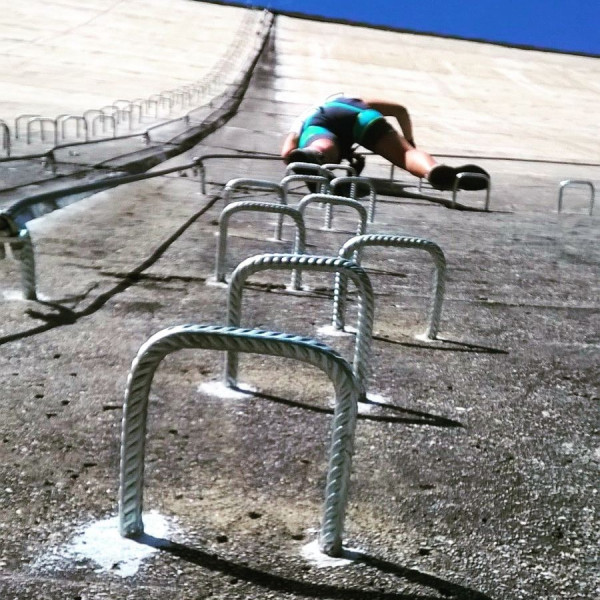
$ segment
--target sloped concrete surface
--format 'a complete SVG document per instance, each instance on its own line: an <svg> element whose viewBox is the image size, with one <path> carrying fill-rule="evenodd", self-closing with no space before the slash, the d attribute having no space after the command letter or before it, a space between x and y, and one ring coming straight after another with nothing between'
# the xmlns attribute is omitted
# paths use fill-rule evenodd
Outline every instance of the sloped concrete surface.
<svg viewBox="0 0 600 600"><path fill-rule="evenodd" d="M142 561L136 573L123 576L125 560L116 552L109 568L97 562L100 540L88 541L89 551L73 552L74 539L93 524L115 518L121 409L129 365L140 345L153 333L176 323L225 323L227 290L212 283L221 188L231 177L282 178L283 166L277 161L215 160L208 163L206 196L191 174L150 179L100 193L29 223L36 250L39 302L20 300L18 264L0 260L2 280L0 443L0 589L3 597L16 599L95 598L319 598L409 600L444 598L588 600L598 595L598 424L600 334L598 216L591 216L582 190L570 190L563 213L557 214L558 182L566 178L600 179L593 155L595 138L577 110L568 123L557 117L564 106L557 97L538 98L553 72L565 95L593 114L598 61L280 17L237 115L200 145L161 166L185 164L194 156L216 152L277 152L282 135L300 107L340 89L397 96L413 110L417 142L439 154L478 156L493 177L492 212L451 210L437 202L418 199L415 179L399 173L399 184L416 197L380 197L370 233L407 234L433 239L445 252L448 274L439 341L427 342L415 337L426 329L431 277L431 259L417 250L367 249L362 260L375 288L375 331L368 389L371 402L360 408L345 537L346 563L331 563L309 552L319 526L332 404L332 387L321 374L302 365L259 357L241 359L240 383L258 391L243 398L224 398L214 391L223 374L223 356L216 352L183 351L170 356L157 370L150 398L145 509L163 515L171 529L143 542L163 548ZM315 336L352 360L353 336L330 336L333 278L305 274L305 294L287 292L288 274L260 273L244 293L243 325ZM294 234L291 224L284 227L284 242L272 241L273 218L251 214L232 219L227 260L228 277L239 260L256 253L289 251ZM314 206L307 214L309 252L334 255L356 229L355 214L336 208L333 231L323 230L324 211ZM389 167L370 156L365 174L385 178ZM462 192L459 203L472 208L482 207L481 194ZM347 323L356 324L356 295L352 291ZM553 129L563 148L543 142ZM458 156L446 158L452 165L468 161ZM516 110L521 119L497 118ZM291 194L295 203L304 193L300 187ZM482 105L483 81L491 88Z"/></svg>

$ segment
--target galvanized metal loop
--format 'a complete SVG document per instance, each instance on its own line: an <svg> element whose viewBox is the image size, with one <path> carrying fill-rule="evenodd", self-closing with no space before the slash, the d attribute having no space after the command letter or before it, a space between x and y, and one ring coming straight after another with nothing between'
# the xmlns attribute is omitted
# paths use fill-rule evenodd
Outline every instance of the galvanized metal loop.
<svg viewBox="0 0 600 600"><path fill-rule="evenodd" d="M287 205L287 199L283 188L279 183L266 180L249 178L237 178L229 181L226 185L223 191L223 196L225 207L229 202L230 198L234 191L240 188L245 188L264 191L271 191L277 194L280 204ZM277 220L275 232L275 239L281 240L283 220L283 215L280 214Z"/></svg>
<svg viewBox="0 0 600 600"><path fill-rule="evenodd" d="M491 189L491 180L490 176L482 173L461 172L456 175L452 190L452 207L454 208L456 205L457 194L460 189L460 182L463 178L478 179L484 181L486 185L484 189L486 190L485 203L485 210L488 211L489 209Z"/></svg>
<svg viewBox="0 0 600 600"><path fill-rule="evenodd" d="M248 277L257 272L267 270L292 270L296 269L326 272L344 272L356 285L359 297L356 340L353 362L353 370L364 396L366 391L374 315L374 303L373 292L370 280L365 271L357 264L340 257L288 254L261 254L247 259L238 265L232 275L229 285L228 296L227 319L228 326L241 326L243 287ZM238 358L235 352L228 352L226 361L225 382L226 386L235 386L237 378ZM337 310L334 298L334 315Z"/></svg>
<svg viewBox="0 0 600 600"><path fill-rule="evenodd" d="M272 213L276 213L281 216L286 215L293 219L296 226L296 234L294 242L294 252L302 254L305 252L306 238L306 232L303 218L301 213L298 209L284 205L264 202L243 201L239 201L229 204L224 208L219 217L219 237L217 247L215 274L216 281L221 282L225 282L225 260L227 248L227 237L229 220L233 214L244 211L248 211Z"/></svg>
<svg viewBox="0 0 600 600"><path fill-rule="evenodd" d="M162 359L169 354L179 350L192 348L262 354L294 359L310 364L324 371L333 383L335 391L335 403L323 514L319 539L319 544L323 552L335 556L341 554L343 527L347 501L356 422L358 391L355 379L347 362L325 345L305 337L254 329L244 329L214 325L183 325L169 328L157 333L143 344L134 360L128 377L123 410L120 457L119 524L121 535L128 537L139 537L145 531L142 519L145 447L149 395L154 374Z"/></svg>
<svg viewBox="0 0 600 600"><path fill-rule="evenodd" d="M563 204L563 200L564 192L567 187L574 186L582 186L587 187L590 191L590 202L589 215L592 216L594 207L595 197L595 186L591 181L587 180L576 180L568 179L560 182L558 200L558 214L562 211Z"/></svg>
<svg viewBox="0 0 600 600"><path fill-rule="evenodd" d="M366 177L354 176L346 176L344 177L337 177L330 182L331 193L335 194L338 187L350 184L350 198L356 199L358 186L363 185L369 187L369 207L368 220L373 224L376 210L376 191L375 186L372 180ZM331 220L328 221L330 227Z"/></svg>
<svg viewBox="0 0 600 600"><path fill-rule="evenodd" d="M339 256L348 258L354 253L367 246L410 248L422 249L428 252L433 260L435 268L432 284L433 297L430 310L429 323L425 336L430 339L436 339L439 330L445 287L446 262L444 254L440 246L434 242L420 237L391 235L371 234L353 237L346 242L339 251ZM337 273L336 278L334 297L334 313L333 320L336 328L343 329L345 322L345 315L347 280L343 273Z"/></svg>
<svg viewBox="0 0 600 600"><path fill-rule="evenodd" d="M17 240L9 238L7 240L11 245L12 249L16 251L15 254L19 261L21 270L21 281L24 298L28 300L37 300L36 283L35 258L33 244L29 230L25 227L20 231Z"/></svg>
<svg viewBox="0 0 600 600"><path fill-rule="evenodd" d="M288 193L290 184L299 182L306 183L311 183L318 184L321 193L329 193L329 184L330 178L322 175L298 174L290 174L292 175L287 175L281 180L280 185L282 186L287 204ZM292 163L293 165L298 163ZM314 164L309 166L315 166Z"/></svg>

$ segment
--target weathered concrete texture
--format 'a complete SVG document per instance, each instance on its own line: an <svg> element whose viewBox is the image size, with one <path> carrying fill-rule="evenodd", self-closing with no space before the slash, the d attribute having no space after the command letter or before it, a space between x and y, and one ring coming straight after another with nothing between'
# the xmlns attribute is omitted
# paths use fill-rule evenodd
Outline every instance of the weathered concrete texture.
<svg viewBox="0 0 600 600"><path fill-rule="evenodd" d="M141 343L164 326L187 323L224 323L227 289L212 284L222 185L237 175L280 180L284 169L278 161L218 160L208 163L206 196L192 177L163 176L96 195L30 223L38 261L40 302L18 301L18 270L14 261L0 261L2 279L0 443L0 587L3 597L19 599L174 598L316 598L414 600L441 598L589 600L598 595L598 425L600 335L598 216L588 217L585 199L573 191L565 213L556 214L557 182L566 177L598 178L598 168L508 160L517 157L557 159L552 148L534 142L528 155L511 125L511 147L501 151L505 130L484 124L464 82L491 72L473 59L505 61L506 72L519 73L521 57L560 72L565 63L583 71L598 68L592 60L320 24L279 18L275 36L237 116L202 144L168 164L217 150L277 151L280 136L300 103L357 82L344 57L352 53L370 63L413 37L423 55L415 79L437 85L436 64L470 59L460 73L469 152L504 156L480 161L493 175L491 213L458 211L416 198L381 197L370 232L419 235L437 241L447 257L448 275L439 342L427 343L414 338L425 330L432 262L423 251L368 248L363 255L376 292L375 337L368 390L374 402L360 411L345 540L357 552L346 566L318 567L301 553L316 536L323 497L326 445L331 419L331 386L320 373L296 363L258 357L241 359L240 382L259 391L245 399L227 400L198 389L200 384L221 379L224 359L219 353L183 351L167 358L157 371L151 395L145 508L178 519L172 545L151 557L134 577L124 578L85 559L58 557L81 526L115 514L122 396L130 363ZM333 278L306 274L304 295L285 290L290 274L259 274L244 293L243 325L317 336L351 359L354 337L329 335ZM287 223L283 243L271 241L273 218L251 213L231 220L227 272L248 255L289 250L293 229ZM322 230L324 211L314 206L307 214L309 252L334 255L357 227L354 213L336 208L333 231ZM457 113L443 106L437 87L418 97L431 99L432 121L416 102L416 138L441 153L457 150L445 129ZM372 89L401 90L396 61L363 67ZM323 41L325 31L337 79L324 83L326 59L309 64L298 57ZM574 128L568 148L591 148L587 130ZM459 198L466 206L482 206L481 194L463 192ZM384 177L384 164L369 159L366 173ZM346 321L355 324L355 292ZM293 78L282 71L286 62L296 64ZM402 182L416 190L415 178L402 175ZM490 115L504 103L497 94ZM575 150L563 159L584 160Z"/></svg>

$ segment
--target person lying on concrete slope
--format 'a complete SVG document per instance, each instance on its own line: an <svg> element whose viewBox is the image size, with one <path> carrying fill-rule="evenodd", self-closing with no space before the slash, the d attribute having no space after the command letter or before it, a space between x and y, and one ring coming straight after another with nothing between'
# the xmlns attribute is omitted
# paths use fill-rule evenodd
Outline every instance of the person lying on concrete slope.
<svg viewBox="0 0 600 600"><path fill-rule="evenodd" d="M416 148L411 120L407 109L398 103L379 99L365 99L336 96L325 101L322 105L311 108L295 120L282 146L281 155L285 163L302 162L317 164L333 163L337 164L344 159L348 160L359 174L364 164L364 158L354 155L352 148L357 144L384 158L399 167L418 177L427 179L434 188L441 190L452 190L457 174L468 173L488 175L480 166L470 164L457 167L440 164L428 153ZM469 177L465 175L460 178L459 185L460 189L477 190L487 188L487 183L482 177ZM395 117L402 133L398 132L384 117Z"/></svg>

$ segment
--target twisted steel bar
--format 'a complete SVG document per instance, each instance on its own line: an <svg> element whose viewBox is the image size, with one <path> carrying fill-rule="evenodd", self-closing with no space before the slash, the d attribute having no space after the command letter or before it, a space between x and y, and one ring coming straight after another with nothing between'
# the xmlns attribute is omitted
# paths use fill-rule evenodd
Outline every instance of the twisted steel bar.
<svg viewBox="0 0 600 600"><path fill-rule="evenodd" d="M36 287L35 258L33 246L29 230L26 227L19 232L19 237L15 240L8 240L14 250L16 250L16 256L20 262L21 272L21 279L23 294L24 298L28 300L37 300Z"/></svg>
<svg viewBox="0 0 600 600"><path fill-rule="evenodd" d="M357 264L340 257L317 256L292 254L263 254L248 258L238 265L233 273L229 284L228 295L227 320L228 325L237 327L241 325L243 287L248 277L257 272L267 270L291 270L298 269L325 272L344 272L354 283L358 289L359 302L358 306L357 329L353 362L353 371L361 390L361 397L366 396L366 391L374 315L374 303L373 292L370 280L365 271ZM234 352L227 352L225 375L225 385L231 387L236 385L238 368L238 355ZM338 311L334 300L334 315Z"/></svg>
<svg viewBox="0 0 600 600"><path fill-rule="evenodd" d="M339 196L331 194L315 193L304 196L297 206L298 210L303 214L309 204L318 202L321 203L340 205L355 209L359 215L359 224L357 228L358 234L359 235L363 234L367 227L367 212L363 205L358 201L344 196Z"/></svg>
<svg viewBox="0 0 600 600"><path fill-rule="evenodd" d="M116 137L117 126L117 122L115 116L102 113L94 117L92 123L92 135L94 136L98 135L97 132L97 123L100 122L102 123L102 131L105 132L106 130L106 122L111 123L113 132L113 138Z"/></svg>
<svg viewBox="0 0 600 600"><path fill-rule="evenodd" d="M369 189L369 208L368 219L370 223L373 223L376 209L376 191L374 183L369 178L352 176L347 176L345 177L338 177L331 181L330 184L331 193L335 195L337 187L346 186L350 183L350 198L356 199L358 185L366 185ZM331 219L327 222L329 223L328 228L331 224Z"/></svg>
<svg viewBox="0 0 600 600"><path fill-rule="evenodd" d="M313 203L325 203L327 207L335 204L349 207L354 209L358 212L359 218L359 223L357 227L357 235L361 235L366 232L367 224L367 213L363 205L358 201L342 196L338 196L328 193L326 194L321 193L317 194L310 194L306 196L298 203L297 207L300 211L304 220L304 215L307 207ZM294 271L293 277L296 285L295 289L301 289L301 272ZM300 254L295 245L294 253Z"/></svg>
<svg viewBox="0 0 600 600"><path fill-rule="evenodd" d="M0 120L0 128L2 131L2 147L6 152L6 156L10 158L11 152L11 138L9 126L2 120Z"/></svg>
<svg viewBox="0 0 600 600"><path fill-rule="evenodd" d="M226 207L229 202L232 193L239 188L244 187L256 190L266 190L275 192L277 194L280 204L287 205L287 201L282 186L278 183L266 180L246 178L237 178L229 181L226 185L223 192L224 204ZM280 214L277 221L275 232L275 240L281 240L283 220L283 215Z"/></svg>
<svg viewBox="0 0 600 600"><path fill-rule="evenodd" d="M432 285L433 297L430 310L429 323L425 336L430 339L436 339L439 330L445 286L446 259L443 252L439 245L427 239L409 236L405 236L370 234L351 238L343 245L339 252L340 257L347 258L360 249L369 246L414 248L426 250L432 257L435 267ZM342 273L337 273L336 278L334 296L334 326L339 329L344 329L347 285L346 276Z"/></svg>
<svg viewBox="0 0 600 600"><path fill-rule="evenodd" d="M193 157L193 162L200 176L201 188L201 193L206 194L206 171L205 162L210 159L228 159L243 160L247 159L258 160L275 160L280 161L281 157L278 155L270 155L255 153L242 154L242 153L216 153Z"/></svg>
<svg viewBox="0 0 600 600"><path fill-rule="evenodd" d="M88 141L89 137L87 120L82 116L68 114L64 114L56 117L56 123L60 130L60 136L63 141L66 137L66 126L69 121L75 121L76 127L75 125L76 137L79 138L80 136L80 132L82 128L85 135L85 141Z"/></svg>
<svg viewBox="0 0 600 600"><path fill-rule="evenodd" d="M33 123L39 123L40 127L40 141L46 141L46 131L43 124L50 124L53 129L53 136L54 144L57 145L57 127L56 122L54 119L46 117L32 117L27 120L26 129L26 140L27 144L31 144L31 131Z"/></svg>
<svg viewBox="0 0 600 600"><path fill-rule="evenodd" d="M154 335L143 344L133 361L128 377L123 410L120 457L119 520L120 534L125 537L139 537L145 532L142 518L143 498L145 442L147 427L148 400L154 373L164 357L178 350L191 348L263 354L295 359L312 365L324 371L332 382L335 390L335 403L323 513L319 540L320 550L332 556L341 554L343 528L348 495L358 399L355 379L347 362L327 346L309 338L255 329L243 329L213 325L183 325L165 329Z"/></svg>
<svg viewBox="0 0 600 600"><path fill-rule="evenodd" d="M20 127L21 121L36 117L41 117L41 115L37 114L22 114L15 118L15 139L19 139L20 135Z"/></svg>
<svg viewBox="0 0 600 600"><path fill-rule="evenodd" d="M460 188L460 183L461 179L466 177L484 180L486 184L485 210L488 211L489 209L491 189L491 179L489 176L482 173L473 173L465 172L463 173L458 173L455 178L452 191L452 207L455 208L457 195Z"/></svg>
<svg viewBox="0 0 600 600"><path fill-rule="evenodd" d="M320 166L325 170L332 172L336 170L341 170L345 172L347 176L356 176L356 170L350 165L341 164L337 163L326 163Z"/></svg>
<svg viewBox="0 0 600 600"><path fill-rule="evenodd" d="M287 204L288 193L290 184L295 182L312 183L319 185L321 192L325 194L329 192L329 184L330 178L322 175L298 174L290 174L292 175L287 175L281 180L280 184L284 191L284 196ZM315 167L319 165L312 165L306 162L307 165ZM305 163L291 163L291 165L300 164L305 164Z"/></svg>
<svg viewBox="0 0 600 600"><path fill-rule="evenodd" d="M591 193L590 202L589 215L592 216L594 207L595 197L595 186L591 181L587 180L570 180L564 180L560 182L558 200L558 214L562 211L564 191L566 187L576 185L589 187Z"/></svg>
<svg viewBox="0 0 600 600"><path fill-rule="evenodd" d="M293 219L296 226L296 233L294 247L294 253L304 254L306 242L306 232L303 217L299 210L295 208L266 202L239 201L229 204L224 208L219 217L219 238L217 248L215 272L215 279L219 282L225 282L225 260L227 248L227 237L229 220L233 214L243 211L248 211L277 213L280 215L287 215Z"/></svg>

